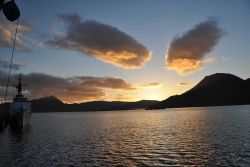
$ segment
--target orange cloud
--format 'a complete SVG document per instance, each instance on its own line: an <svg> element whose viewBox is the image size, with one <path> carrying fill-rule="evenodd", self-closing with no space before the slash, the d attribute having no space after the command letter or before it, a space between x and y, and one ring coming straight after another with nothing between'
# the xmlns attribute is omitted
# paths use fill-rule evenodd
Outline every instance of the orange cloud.
<svg viewBox="0 0 250 167"><path fill-rule="evenodd" d="M148 82L150 83L145 83L141 85L140 86L140 87L145 88L157 88L162 86L161 83L155 82Z"/></svg>
<svg viewBox="0 0 250 167"><path fill-rule="evenodd" d="M202 69L204 63L210 63L214 61L214 58L204 59L207 54L212 51L219 41L220 38L225 34L223 30L218 27L218 21L214 19L210 19L206 21L199 24L192 29L186 32L181 35L176 36L172 41L168 48L166 53L165 60L166 68L170 70L174 70L180 74L186 75L196 71Z"/></svg>
<svg viewBox="0 0 250 167"><path fill-rule="evenodd" d="M11 44L12 36L11 32L1 27L0 28L0 47L5 47L10 45Z"/></svg>
<svg viewBox="0 0 250 167"><path fill-rule="evenodd" d="M179 59L181 58L173 60L170 62L166 61L167 68L170 70L174 70L178 72L178 73L183 75L188 74L192 72L197 71L203 68L202 67L203 62L200 60L184 59Z"/></svg>
<svg viewBox="0 0 250 167"><path fill-rule="evenodd" d="M24 89L25 94L31 99L44 97L45 96L54 95L65 102L69 103L80 102L101 100L106 99L110 91L125 91L137 90L134 86L126 81L120 78L108 77L99 77L81 76L66 78L58 77L41 73L32 73L23 75L23 83L29 83L28 87ZM0 69L0 88L6 86L6 82L7 74ZM13 78L16 78L19 76L15 73ZM15 80L13 79L11 84L15 84ZM10 96L11 97L13 96L13 92Z"/></svg>
<svg viewBox="0 0 250 167"><path fill-rule="evenodd" d="M129 35L121 31L114 27L91 20L83 22L78 15L59 15L66 25L68 25L66 34L61 36L60 35L49 41L45 42L45 46L49 47L66 49L80 52L81 53L86 54L91 57L93 57L103 62L111 64L121 68L130 69L136 69L140 68L148 62L151 58L151 52L144 46Z"/></svg>
<svg viewBox="0 0 250 167"><path fill-rule="evenodd" d="M14 33L16 28L16 24L11 24L1 20L0 21L4 23L1 25L0 26L0 48L12 47L14 38ZM22 38L23 38L25 34L30 33L33 29L33 27L31 23L29 22L22 22L24 23L19 23L18 30L18 32L16 42L16 49L19 51L30 51L29 49L23 41Z"/></svg>
<svg viewBox="0 0 250 167"><path fill-rule="evenodd" d="M129 95L131 94L119 94L113 98L109 98L109 101L128 101L126 102L131 101L136 101L138 100L134 98L136 97Z"/></svg>
<svg viewBox="0 0 250 167"><path fill-rule="evenodd" d="M132 52L123 51L119 52L107 51L109 52L103 52L92 50L93 51L89 51L89 53L96 56L96 59L101 60L101 61L115 65L115 66L127 69L137 69L139 68L148 62L151 58L151 53L149 52L145 54L148 54L143 57L136 54Z"/></svg>

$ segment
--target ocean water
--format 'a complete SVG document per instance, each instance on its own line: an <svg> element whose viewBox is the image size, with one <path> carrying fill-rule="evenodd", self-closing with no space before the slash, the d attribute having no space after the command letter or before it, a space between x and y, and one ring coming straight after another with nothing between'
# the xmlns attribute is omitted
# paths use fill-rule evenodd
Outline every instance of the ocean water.
<svg viewBox="0 0 250 167"><path fill-rule="evenodd" d="M26 129L20 130L6 129L0 133L0 166L56 166L60 167L65 166L250 166L250 105L243 106L211 107L156 110L113 111L97 112L48 113L35 113L32 117L32 125Z"/></svg>

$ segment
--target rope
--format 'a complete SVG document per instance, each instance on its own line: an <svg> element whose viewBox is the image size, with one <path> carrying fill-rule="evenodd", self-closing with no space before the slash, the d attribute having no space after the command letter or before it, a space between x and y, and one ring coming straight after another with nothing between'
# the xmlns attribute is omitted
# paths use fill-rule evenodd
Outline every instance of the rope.
<svg viewBox="0 0 250 167"><path fill-rule="evenodd" d="M16 25L16 27L14 39L12 50L12 52L10 64L8 75L6 88L4 101L5 101L6 104L8 92L9 83L11 71L13 62L13 59L15 48L16 43L17 33L19 23L19 19L18 18Z"/></svg>

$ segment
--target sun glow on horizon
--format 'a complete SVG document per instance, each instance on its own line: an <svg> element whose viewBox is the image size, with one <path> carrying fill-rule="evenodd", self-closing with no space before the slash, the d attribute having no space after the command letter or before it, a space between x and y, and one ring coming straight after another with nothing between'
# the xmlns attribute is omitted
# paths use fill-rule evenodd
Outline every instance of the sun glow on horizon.
<svg viewBox="0 0 250 167"><path fill-rule="evenodd" d="M142 100L154 100L161 101L167 98L169 96L166 96L165 91L163 91L160 89L156 90L143 90L136 92L129 92L122 94L114 94L110 92L110 94L103 98L97 99L90 99L88 100L84 99L80 99L69 101L62 100L63 102L68 104L81 103L96 101L107 101L111 102L113 101L128 102L134 102Z"/></svg>

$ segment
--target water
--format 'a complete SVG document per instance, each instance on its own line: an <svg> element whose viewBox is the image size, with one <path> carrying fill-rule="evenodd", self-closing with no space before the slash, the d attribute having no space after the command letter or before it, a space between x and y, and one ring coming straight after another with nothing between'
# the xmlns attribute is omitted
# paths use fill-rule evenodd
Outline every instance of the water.
<svg viewBox="0 0 250 167"><path fill-rule="evenodd" d="M23 130L15 130L7 129L0 133L0 166L109 166L237 166L250 166L250 106L232 106L226 107L189 108L143 111L145 110L129 111L85 112L63 113L41 113L33 114L32 119L32 126Z"/></svg>

